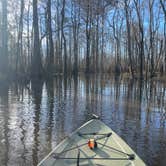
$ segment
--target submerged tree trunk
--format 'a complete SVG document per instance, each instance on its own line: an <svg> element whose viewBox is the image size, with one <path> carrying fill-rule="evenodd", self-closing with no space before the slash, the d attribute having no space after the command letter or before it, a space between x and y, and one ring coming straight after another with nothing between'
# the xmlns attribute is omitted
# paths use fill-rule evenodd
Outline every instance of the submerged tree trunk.
<svg viewBox="0 0 166 166"><path fill-rule="evenodd" d="M41 56L40 49L39 34L38 18L37 0L33 0L33 38L34 36L33 41L33 54L32 61L31 72L31 76L40 77L42 74L42 69Z"/></svg>

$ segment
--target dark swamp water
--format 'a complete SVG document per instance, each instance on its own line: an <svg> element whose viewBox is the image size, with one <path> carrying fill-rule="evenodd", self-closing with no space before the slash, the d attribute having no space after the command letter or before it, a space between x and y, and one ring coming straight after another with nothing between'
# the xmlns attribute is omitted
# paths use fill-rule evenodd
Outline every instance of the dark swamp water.
<svg viewBox="0 0 166 166"><path fill-rule="evenodd" d="M94 113L100 115L102 120L109 126L127 142L149 166L166 166L166 84L160 81L147 81L142 82L127 79L104 76L91 76L88 78L81 76L76 79L72 78L65 79L61 77L57 77L51 80L39 81L33 81L25 83L14 83L10 85L4 84L0 85L0 165L21 166L27 165L28 166L36 166L39 161L46 155L64 138L89 119L91 114Z"/></svg>

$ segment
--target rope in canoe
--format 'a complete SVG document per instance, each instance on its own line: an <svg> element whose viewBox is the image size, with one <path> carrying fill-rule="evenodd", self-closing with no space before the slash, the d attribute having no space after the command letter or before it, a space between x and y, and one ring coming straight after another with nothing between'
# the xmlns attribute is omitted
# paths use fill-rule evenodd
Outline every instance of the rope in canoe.
<svg viewBox="0 0 166 166"><path fill-rule="evenodd" d="M98 144L103 145L108 148L123 154L127 155L130 159L130 160L134 160L135 159L135 155L133 154L129 154L119 150L110 146L102 144L103 143L97 142Z"/></svg>
<svg viewBox="0 0 166 166"><path fill-rule="evenodd" d="M85 158L81 157L78 159L85 160L132 160L134 159L126 158L110 158L104 157L106 158L102 157L104 158L99 158L95 157L97 158L89 157L85 157L87 158L83 157ZM78 158L76 157L53 157L56 159L64 159L69 160L67 159L71 160L69 159L74 160Z"/></svg>
<svg viewBox="0 0 166 166"><path fill-rule="evenodd" d="M119 150L113 147L103 144L99 142L97 142L98 144L106 147L110 149L120 153L129 156L126 158L127 157L118 158L102 157L104 158L94 157L85 157L87 158L80 157L80 147L87 145L87 143L86 143L79 145L76 146L72 148L68 149L56 154L57 153L53 153L53 158L57 159L72 160L77 159L77 166L79 166L79 163L80 159L83 160L133 160L135 159L135 155L133 154L129 154ZM90 135L100 135L103 137L99 137L95 140L97 140L109 137L113 134L111 133L78 133L79 136ZM78 149L78 152L77 157L60 157L60 155L69 151L74 150L74 149Z"/></svg>

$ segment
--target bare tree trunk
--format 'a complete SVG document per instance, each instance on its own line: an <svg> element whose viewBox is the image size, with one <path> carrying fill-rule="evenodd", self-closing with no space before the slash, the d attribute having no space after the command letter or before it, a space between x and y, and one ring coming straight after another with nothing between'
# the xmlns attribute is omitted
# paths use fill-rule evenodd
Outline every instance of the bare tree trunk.
<svg viewBox="0 0 166 166"><path fill-rule="evenodd" d="M116 51L115 66L115 73L119 75L121 71L120 56L120 41L119 37L121 32L120 32L122 24L121 22L120 27L119 29L119 27L118 23L119 25L118 19L119 21L119 12L115 10L113 17L113 25L112 25L114 37L116 42ZM116 20L116 24L115 22Z"/></svg>
<svg viewBox="0 0 166 166"><path fill-rule="evenodd" d="M164 15L164 21L165 19L164 26L164 50L166 50L166 10L166 6L164 4L164 0L160 0L160 2ZM164 55L165 54L163 67L164 69L164 73L166 73L166 51L165 51Z"/></svg>
<svg viewBox="0 0 166 166"><path fill-rule="evenodd" d="M69 33L68 46L69 53L68 56L69 54L68 63L68 71L71 73L73 70L72 66L73 68L72 63L72 28L69 28Z"/></svg>
<svg viewBox="0 0 166 166"><path fill-rule="evenodd" d="M49 73L53 71L54 59L54 47L52 35L52 23L51 19L52 21L51 12L51 0L48 0L47 3L47 22L48 38L48 53L47 57L48 55L47 70Z"/></svg>
<svg viewBox="0 0 166 166"><path fill-rule="evenodd" d="M126 21L127 35L128 46L127 44L128 48L128 53L130 64L131 73L133 78L134 78L134 74L132 62L131 47L131 37L130 26L129 17L129 13L128 9L129 11L128 0L125 0L125 7Z"/></svg>
<svg viewBox="0 0 166 166"><path fill-rule="evenodd" d="M91 63L90 70L91 72L95 72L95 65L96 63L95 62L96 58L95 60L96 55L95 57L96 53L95 54L96 49L96 44L95 33L95 29L93 28L92 32L91 33L91 50L90 48L91 60L92 62ZM92 27L96 27L95 26L95 24L93 21L92 23Z"/></svg>
<svg viewBox="0 0 166 166"><path fill-rule="evenodd" d="M88 1L87 9L86 24L86 41L87 39L86 46L86 71L85 71L87 75L90 71L90 35L91 33L90 30L91 32L90 25L91 27L90 23L91 25L90 20L90 4L89 3L91 2Z"/></svg>
<svg viewBox="0 0 166 166"><path fill-rule="evenodd" d="M135 8L136 6L136 11L138 19L139 27L139 45L140 51L139 49L140 64L140 77L142 80L143 76L143 63L144 57L143 59L144 55L144 33L143 24L141 16L140 5L140 1L138 0L134 0Z"/></svg>
<svg viewBox="0 0 166 166"><path fill-rule="evenodd" d="M24 0L21 0L20 16L19 25L18 35L17 46L17 51L16 66L16 72L18 73L19 71L23 71L24 69L23 58L23 54L22 56L23 52L23 49L22 51L23 45L22 41L23 27L23 21L24 5Z"/></svg>
<svg viewBox="0 0 166 166"><path fill-rule="evenodd" d="M98 73L99 71L99 16L97 16L97 20L96 31L96 63L95 72ZM99 6L99 0L98 1L98 8Z"/></svg>
<svg viewBox="0 0 166 166"><path fill-rule="evenodd" d="M56 63L58 67L57 70L58 68L58 72L62 73L62 68L63 70L62 65L63 67L62 62L62 38L60 34L61 32L60 23L61 25L60 20L60 9L59 8L60 4L59 0L57 0L57 8L56 9L57 13L57 17L56 15L57 18L56 22L57 20L57 30L58 28L57 33L57 56L56 54L57 58L57 62Z"/></svg>
<svg viewBox="0 0 166 166"><path fill-rule="evenodd" d="M5 75L7 73L8 67L8 34L7 19L8 21L7 14L7 2L9 1L5 0L1 0L2 6L2 31L1 35L2 34L1 38L2 42L2 51L0 55L0 74Z"/></svg>
<svg viewBox="0 0 166 166"><path fill-rule="evenodd" d="M104 12L102 16L102 21L101 34L101 53L100 66L100 72L103 73L104 71L104 66L103 61L104 57L103 59L104 55Z"/></svg>
<svg viewBox="0 0 166 166"><path fill-rule="evenodd" d="M151 67L150 72L152 74L150 74L152 78L154 75L154 71L155 73L154 68L154 23L153 16L154 18L153 13L153 8L154 0L149 0L149 10L150 20L149 24L150 38L150 48L151 62Z"/></svg>
<svg viewBox="0 0 166 166"><path fill-rule="evenodd" d="M38 18L37 2L37 0L33 0L33 37L34 35L33 42L33 54L32 61L31 72L31 76L40 77L42 73L42 69L41 56L40 49L39 34Z"/></svg>
<svg viewBox="0 0 166 166"><path fill-rule="evenodd" d="M67 51L66 42L66 38L64 32L64 24L65 12L65 8L66 0L63 0L62 8L61 13L62 18L61 23L61 34L63 39L64 51L64 72L63 70L65 76L67 73Z"/></svg>
<svg viewBox="0 0 166 166"><path fill-rule="evenodd" d="M27 61L27 65L29 69L31 61L30 50L30 0L28 5L28 9L27 13L28 11L27 16L27 59L28 57Z"/></svg>
<svg viewBox="0 0 166 166"><path fill-rule="evenodd" d="M75 3L77 2L72 2L72 15L73 31L73 37L74 47L73 45L74 49L73 47L74 53L74 61L73 74L76 75L78 74L78 40L80 21L79 23L80 17L80 5L78 10L77 11L76 5Z"/></svg>
<svg viewBox="0 0 166 166"><path fill-rule="evenodd" d="M45 24L46 28L45 26L46 30L46 44L45 42L46 46L46 68L47 72L49 69L48 68L50 55L49 52L50 54L49 49L49 38L48 34L49 28L48 23L49 25L48 20L48 12L46 7L45 14Z"/></svg>

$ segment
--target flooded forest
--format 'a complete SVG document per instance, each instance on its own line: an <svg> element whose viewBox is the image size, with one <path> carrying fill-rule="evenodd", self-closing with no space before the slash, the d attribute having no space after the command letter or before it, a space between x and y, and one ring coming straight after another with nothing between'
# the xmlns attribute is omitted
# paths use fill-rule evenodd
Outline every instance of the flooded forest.
<svg viewBox="0 0 166 166"><path fill-rule="evenodd" d="M115 74L128 73L132 78L139 77L153 77L160 73L164 75L166 71L166 5L164 0L105 0L28 0L1 0L0 7L0 77L3 78L10 74L19 77L28 77L50 76L58 74L72 74L76 75L80 72L88 73L117 73Z"/></svg>
<svg viewBox="0 0 166 166"><path fill-rule="evenodd" d="M102 121L116 132L142 159L148 166L165 166L166 162L166 46L166 0L0 0L0 165L5 166L35 166L57 145L72 132L90 119L91 115L95 114L99 115Z"/></svg>

